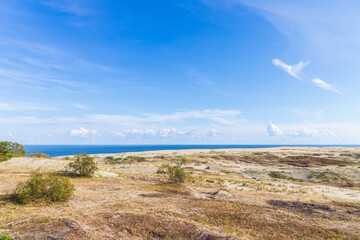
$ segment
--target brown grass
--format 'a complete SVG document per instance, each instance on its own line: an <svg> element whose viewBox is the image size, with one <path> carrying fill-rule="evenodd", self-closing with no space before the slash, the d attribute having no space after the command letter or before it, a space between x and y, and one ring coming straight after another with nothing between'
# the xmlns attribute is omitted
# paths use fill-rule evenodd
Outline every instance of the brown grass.
<svg viewBox="0 0 360 240"><path fill-rule="evenodd" d="M182 185L165 184L161 176L153 172L140 172L144 165L156 168L148 162L125 164L118 166L103 164L98 166L121 174L121 178L72 179L75 188L74 195L68 203L36 203L22 206L12 203L7 197L19 183L27 179L29 171L18 168L7 168L0 166L0 232L10 232L12 236L24 239L168 239L194 239L198 236L211 236L215 239L223 239L228 236L244 239L360 239L360 204L355 202L335 201L329 199L321 198L320 194L312 196L301 193L286 194L286 180L277 179L272 182L260 181L246 177L247 173L241 176L231 164L245 161L258 164L291 166L280 162L295 153L285 155L269 153L246 154L238 155L220 153L219 155L203 154L197 158L194 154L194 163L210 165L210 171L199 172L193 180ZM227 186L232 185L241 185L248 190L227 189L230 198L216 198L216 193ZM317 156L301 157L307 161L309 166L316 164L328 164L328 161L317 160L324 154ZM215 158L219 158L223 164L229 163L229 172L223 171ZM316 187L318 183L303 183L309 187ZM215 171L217 166L220 171Z"/></svg>

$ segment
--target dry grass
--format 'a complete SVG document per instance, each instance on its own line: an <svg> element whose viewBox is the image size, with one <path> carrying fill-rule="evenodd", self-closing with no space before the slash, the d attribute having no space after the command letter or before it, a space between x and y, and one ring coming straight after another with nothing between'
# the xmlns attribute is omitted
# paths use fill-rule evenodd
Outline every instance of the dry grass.
<svg viewBox="0 0 360 240"><path fill-rule="evenodd" d="M357 239L357 237L347 233L334 229L327 229L323 226L313 225L315 221L305 222L307 221L295 221L289 216L261 207L255 206L251 206L237 202L213 201L201 201L192 201L187 208L192 210L196 209L196 213L190 214L191 219L202 223L218 227L229 234L237 236L248 236L254 239L340 239Z"/></svg>
<svg viewBox="0 0 360 240"><path fill-rule="evenodd" d="M100 163L99 167L104 171L111 167L111 171L118 173L122 177L114 178L72 179L75 188L74 195L68 203L35 203L24 206L15 204L8 199L8 194L12 192L18 183L28 179L29 170L13 167L0 167L0 232L9 232L14 237L25 239L194 239L202 234L218 239L225 236L230 236L242 239L360 239L360 203L321 197L328 191L327 187L318 183L305 183L291 182L286 179L272 179L268 176L269 170L262 174L263 168L255 168L261 164L276 166L274 162L280 166L285 166L280 161L294 155L294 151L283 156L279 153L235 154L225 154L221 152L188 157L192 162L188 167L196 168L197 163L201 169L210 165L210 171L197 170L192 182L180 185L164 183L164 178L156 173L157 166L165 161L169 162L177 160L181 157L166 155L153 157L144 162L133 162L129 164L113 165ZM254 157L258 159L256 163L245 163L248 169L240 173L237 168L240 158L250 162ZM259 175L264 174L266 181L246 177L250 170ZM313 188L322 186L317 194L302 192L303 188ZM229 186L242 186L245 190L239 190ZM154 169L153 174L151 171L141 172L144 169ZM235 159L224 159L225 155ZM285 171L292 173L291 168ZM324 154L313 158L321 158ZM346 166L346 171L352 170ZM316 163L310 162L311 167ZM349 194L356 194L352 190ZM305 157L306 161L312 158ZM344 193L344 198L349 196Z"/></svg>

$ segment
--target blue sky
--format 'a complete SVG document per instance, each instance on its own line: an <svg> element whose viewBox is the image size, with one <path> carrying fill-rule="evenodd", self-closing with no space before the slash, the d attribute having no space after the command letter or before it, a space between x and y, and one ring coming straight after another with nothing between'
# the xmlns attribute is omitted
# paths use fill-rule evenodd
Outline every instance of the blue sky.
<svg viewBox="0 0 360 240"><path fill-rule="evenodd" d="M0 140L20 141L24 144L358 144L360 140L360 93L360 27L360 2L356 0L271 0L159 0L155 1L135 0L16 0L0 2Z"/></svg>

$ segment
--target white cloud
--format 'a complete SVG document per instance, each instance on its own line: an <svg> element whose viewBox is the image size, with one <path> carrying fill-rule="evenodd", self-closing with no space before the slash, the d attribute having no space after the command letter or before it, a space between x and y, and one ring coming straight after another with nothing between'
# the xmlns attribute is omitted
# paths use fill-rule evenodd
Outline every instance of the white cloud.
<svg viewBox="0 0 360 240"><path fill-rule="evenodd" d="M151 137L158 137L165 138L183 136L188 136L193 138L195 137L202 138L209 137L213 137L217 136L219 132L217 130L213 129L209 130L210 131L189 130L181 130L173 128L162 128L157 130L151 129L142 130L136 129L120 131L116 132L115 135L121 137L125 138L126 137L136 136Z"/></svg>
<svg viewBox="0 0 360 240"><path fill-rule="evenodd" d="M311 81L317 86L325 90L335 92L339 94L343 94L344 93L333 86L334 85L329 84L322 80L318 78L316 78Z"/></svg>
<svg viewBox="0 0 360 240"><path fill-rule="evenodd" d="M301 75L302 69L310 62L305 62L299 61L299 63L295 65L289 65L285 63L279 59L273 59L272 62L275 66L277 66L281 68L286 72L297 79L301 80L300 73Z"/></svg>
<svg viewBox="0 0 360 240"><path fill-rule="evenodd" d="M300 129L289 133L289 136L307 137L316 137L318 133L318 130L314 129L306 128L308 127L304 127Z"/></svg>
<svg viewBox="0 0 360 240"><path fill-rule="evenodd" d="M162 137L166 138L167 137L178 136L187 135L193 131L186 132L177 130L178 129L172 128L163 128L163 129L156 130L158 131L152 129L140 130L136 129L121 131L115 133L116 136L125 137L130 136L134 136L139 135L137 136L156 137Z"/></svg>
<svg viewBox="0 0 360 240"><path fill-rule="evenodd" d="M73 136L86 137L90 135L95 135L96 133L96 131L94 130L89 130L82 127L80 129L76 129L72 130L71 131L70 135Z"/></svg>
<svg viewBox="0 0 360 240"><path fill-rule="evenodd" d="M267 132L269 136L281 136L282 134L282 133L281 129L277 126L271 123L267 126Z"/></svg>
<svg viewBox="0 0 360 240"><path fill-rule="evenodd" d="M83 110L89 110L89 108L83 105L79 104L75 104L75 107Z"/></svg>
<svg viewBox="0 0 360 240"><path fill-rule="evenodd" d="M219 133L220 132L215 129L211 129L211 130L204 134L204 137L216 137Z"/></svg>

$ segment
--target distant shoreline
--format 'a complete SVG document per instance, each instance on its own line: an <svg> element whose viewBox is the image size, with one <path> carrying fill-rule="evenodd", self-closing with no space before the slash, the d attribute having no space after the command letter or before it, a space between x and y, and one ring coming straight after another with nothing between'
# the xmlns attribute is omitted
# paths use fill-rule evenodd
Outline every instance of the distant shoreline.
<svg viewBox="0 0 360 240"><path fill-rule="evenodd" d="M109 154L132 153L160 151L169 151L192 150L200 150L204 151L208 150L235 149L260 149L281 148L285 147L294 148L298 148L317 147L321 148L330 147L360 147L360 145L264 145L202 145L197 145L24 145L27 152L41 152L46 154L52 157L57 157L70 155L83 153L92 154Z"/></svg>

